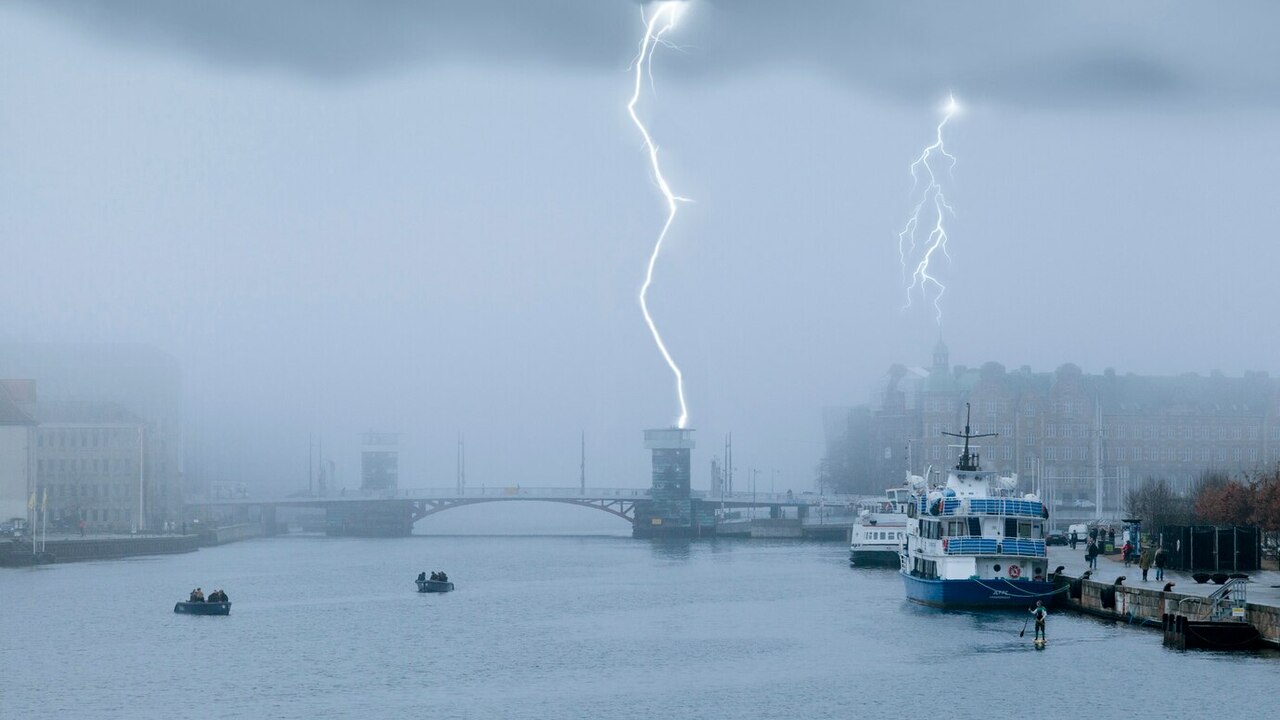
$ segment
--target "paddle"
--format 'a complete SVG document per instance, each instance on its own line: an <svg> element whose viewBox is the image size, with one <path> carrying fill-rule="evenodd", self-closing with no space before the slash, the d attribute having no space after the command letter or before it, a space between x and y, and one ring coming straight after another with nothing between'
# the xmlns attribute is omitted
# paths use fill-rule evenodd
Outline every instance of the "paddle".
<svg viewBox="0 0 1280 720"><path fill-rule="evenodd" d="M1030 618L1028 618L1024 621L1024 625L1022 629L1019 634L1019 638L1024 637L1026 628L1029 622Z"/></svg>

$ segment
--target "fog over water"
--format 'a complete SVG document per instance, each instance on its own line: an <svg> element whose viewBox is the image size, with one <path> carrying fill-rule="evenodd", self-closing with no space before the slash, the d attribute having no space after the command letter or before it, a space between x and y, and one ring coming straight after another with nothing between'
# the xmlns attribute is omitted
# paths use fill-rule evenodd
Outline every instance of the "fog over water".
<svg viewBox="0 0 1280 720"><path fill-rule="evenodd" d="M635 2L387 5L375 14L356 2L183 5L140 1L121 3L6 2L0 10L0 236L6 242L0 332L3 342L132 342L156 345L183 364L190 456L209 477L289 490L305 484L308 433L322 438L344 486L356 486L358 433L370 429L402 433L401 486L452 486L457 433L466 433L468 484L577 485L580 431L586 430L588 485L648 485L640 429L670 424L677 415L671 377L648 334L635 299L664 210L624 107L642 19ZM657 267L650 305L685 376L697 450L694 487L706 487L706 462L731 430L740 473L754 466L781 488L808 489L822 450L821 407L863 401L889 363L923 364L939 335L950 345L952 362L1151 373L1279 371L1266 269L1280 261L1270 212L1279 86L1272 5L1234 2L1228 9L1185 3L1068 3L1013 9L995 3L811 4L781 12L774 3L694 3L653 63L655 94L645 109L671 181L689 198ZM947 193L955 208L942 328L921 308L904 312L896 235L911 205L909 163L930 136L948 90L966 107L949 127L948 147L959 159Z"/></svg>

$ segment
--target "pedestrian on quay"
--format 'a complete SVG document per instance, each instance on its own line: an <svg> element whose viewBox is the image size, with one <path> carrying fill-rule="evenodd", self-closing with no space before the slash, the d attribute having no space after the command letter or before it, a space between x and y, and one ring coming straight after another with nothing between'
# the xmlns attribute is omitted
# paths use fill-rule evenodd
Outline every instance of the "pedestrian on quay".
<svg viewBox="0 0 1280 720"><path fill-rule="evenodd" d="M1086 544L1085 557L1090 569L1097 569L1098 544L1091 538Z"/></svg>
<svg viewBox="0 0 1280 720"><path fill-rule="evenodd" d="M1129 567L1131 563L1133 547L1130 541L1126 540L1121 550L1124 567Z"/></svg>
<svg viewBox="0 0 1280 720"><path fill-rule="evenodd" d="M1154 555L1154 564L1156 568L1156 580L1160 581L1164 580L1164 571L1167 560L1168 552L1163 546L1159 546Z"/></svg>
<svg viewBox="0 0 1280 720"><path fill-rule="evenodd" d="M1070 533L1069 540L1070 549L1074 551L1077 549L1077 544L1078 540L1077 533L1073 531Z"/></svg>
<svg viewBox="0 0 1280 720"><path fill-rule="evenodd" d="M1139 566L1142 572L1142 579L1145 583L1148 579L1148 573L1153 564L1154 554L1149 547L1143 549L1140 555L1139 562Z"/></svg>

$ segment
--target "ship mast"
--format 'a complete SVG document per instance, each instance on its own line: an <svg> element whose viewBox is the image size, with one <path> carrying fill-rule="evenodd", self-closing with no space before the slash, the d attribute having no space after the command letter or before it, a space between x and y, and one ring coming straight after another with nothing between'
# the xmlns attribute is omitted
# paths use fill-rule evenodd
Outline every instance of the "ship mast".
<svg viewBox="0 0 1280 720"><path fill-rule="evenodd" d="M971 409L970 403L966 403L966 422L963 434L942 432L943 435L964 439L963 451L955 469L962 471L979 471L979 455L975 453L971 454L969 444L970 439L989 437L996 437L997 433L981 434L973 434L970 427Z"/></svg>

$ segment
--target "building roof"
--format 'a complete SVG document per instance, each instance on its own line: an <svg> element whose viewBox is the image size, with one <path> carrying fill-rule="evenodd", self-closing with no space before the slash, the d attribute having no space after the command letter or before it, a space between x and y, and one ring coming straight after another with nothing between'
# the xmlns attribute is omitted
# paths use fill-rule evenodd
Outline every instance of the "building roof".
<svg viewBox="0 0 1280 720"><path fill-rule="evenodd" d="M36 414L42 424L111 425L125 424L132 425L142 424L143 420L118 403L106 401L46 401L38 404Z"/></svg>
<svg viewBox="0 0 1280 720"><path fill-rule="evenodd" d="M28 395L30 395L30 400L34 400L34 382L21 380L0 380L0 426L32 426L38 424L37 420L23 406L29 407Z"/></svg>

